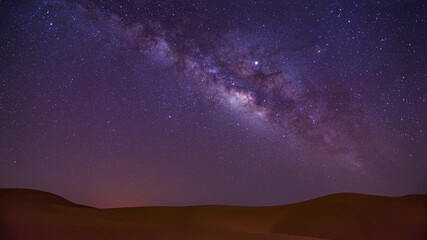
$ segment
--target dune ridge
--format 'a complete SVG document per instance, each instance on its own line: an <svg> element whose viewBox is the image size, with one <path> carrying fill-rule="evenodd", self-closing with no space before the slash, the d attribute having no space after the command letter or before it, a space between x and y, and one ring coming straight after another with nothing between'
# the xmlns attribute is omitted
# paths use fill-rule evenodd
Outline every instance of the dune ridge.
<svg viewBox="0 0 427 240"><path fill-rule="evenodd" d="M0 189L0 239L154 239L288 239L292 240L341 239L427 239L427 195L409 195L401 197L389 197L347 193L334 194L298 203L280 206L254 207L228 206L214 205L179 207L143 207L99 209L73 203L55 194L36 190L24 189Z"/></svg>

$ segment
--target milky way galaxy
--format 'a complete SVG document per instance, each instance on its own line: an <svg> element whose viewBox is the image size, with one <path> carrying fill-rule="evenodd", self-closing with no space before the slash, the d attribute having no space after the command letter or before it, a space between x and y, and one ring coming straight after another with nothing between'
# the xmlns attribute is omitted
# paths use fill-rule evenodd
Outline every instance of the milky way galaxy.
<svg viewBox="0 0 427 240"><path fill-rule="evenodd" d="M112 28L103 29L111 33L118 32L117 38L123 37L123 41L131 42L131 47L137 47L142 51L157 55L167 64L175 66L182 79L178 80L181 87L197 88L208 101L221 104L225 111L231 111L237 114L244 114L251 118L256 118L278 131L283 137L290 135L302 144L309 144L329 153L351 155L356 163L363 158L363 153L369 146L371 129L356 97L352 96L346 91L333 91L313 89L304 86L296 80L286 74L289 70L282 66L283 60L275 58L270 55L286 54L286 49L281 52L268 46L263 46L259 44L246 43L238 37L234 36L223 37L218 33L210 34L203 31L189 34L180 28L187 23L178 23L168 27L164 27L161 22L152 22L148 19L142 19L126 27L117 15L109 15L107 19L101 19L112 25L104 24ZM247 36L247 38L263 41L263 37ZM257 59L263 60L261 65ZM208 42L209 37L213 38Z"/></svg>
<svg viewBox="0 0 427 240"><path fill-rule="evenodd" d="M322 1L73 1L59 1L2 2L2 66L1 125L1 186L34 187L61 193L87 203L102 206L217 203L258 205L281 204L338 191L350 191L380 194L401 194L425 191L426 152L423 148L426 142L426 58L422 37L425 33L425 4L420 1L356 1L350 2Z"/></svg>

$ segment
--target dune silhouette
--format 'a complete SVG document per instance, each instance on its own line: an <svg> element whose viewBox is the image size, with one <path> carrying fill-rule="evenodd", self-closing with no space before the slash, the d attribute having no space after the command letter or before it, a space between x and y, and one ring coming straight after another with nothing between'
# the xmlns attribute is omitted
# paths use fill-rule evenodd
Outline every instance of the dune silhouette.
<svg viewBox="0 0 427 240"><path fill-rule="evenodd" d="M180 207L143 207L99 209L73 203L57 195L42 191L26 189L0 189L0 239L172 239L289 239L293 240L332 239L427 239L427 195L411 195L400 197L388 197L346 193L334 194L298 203L280 206L256 207L224 206L215 205Z"/></svg>

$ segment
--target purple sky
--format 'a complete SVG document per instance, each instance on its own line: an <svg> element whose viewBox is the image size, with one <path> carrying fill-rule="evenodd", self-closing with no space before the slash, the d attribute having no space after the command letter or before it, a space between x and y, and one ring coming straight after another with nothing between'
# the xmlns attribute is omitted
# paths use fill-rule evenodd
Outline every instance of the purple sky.
<svg viewBox="0 0 427 240"><path fill-rule="evenodd" d="M0 187L34 188L58 194L78 203L101 207L161 205L230 204L237 205L268 205L285 204L337 192L357 192L392 196L427 192L426 115L427 111L426 4L421 1L202 1L86 1L47 0L43 1L1 1L1 11L0 180Z"/></svg>

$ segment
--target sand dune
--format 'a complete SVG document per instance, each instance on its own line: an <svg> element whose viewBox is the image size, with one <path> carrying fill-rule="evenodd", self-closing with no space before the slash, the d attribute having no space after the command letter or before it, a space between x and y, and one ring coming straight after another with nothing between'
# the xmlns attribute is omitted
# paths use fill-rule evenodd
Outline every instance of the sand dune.
<svg viewBox="0 0 427 240"><path fill-rule="evenodd" d="M335 194L299 203L282 206L260 207L212 206L172 207L151 207L100 209L75 204L59 196L42 191L23 189L0 189L0 239L146 239L246 239L250 240L267 239L313 240L322 239L427 239L427 195L413 195L396 198L355 194Z"/></svg>

